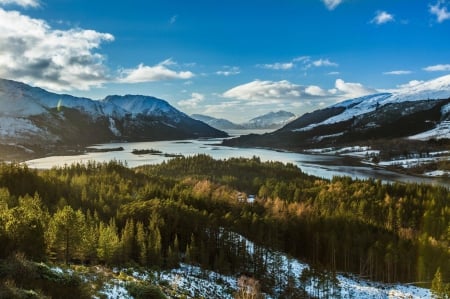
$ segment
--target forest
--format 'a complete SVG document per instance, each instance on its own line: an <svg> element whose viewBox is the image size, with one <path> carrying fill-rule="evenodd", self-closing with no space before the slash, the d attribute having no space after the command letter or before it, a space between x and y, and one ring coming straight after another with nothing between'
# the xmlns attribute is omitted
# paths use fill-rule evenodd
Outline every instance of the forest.
<svg viewBox="0 0 450 299"><path fill-rule="evenodd" d="M318 273L332 281L335 274L345 272L376 281L411 283L430 288L438 298L450 298L450 194L445 187L418 184L384 183L378 180L353 180L347 177L336 177L331 180L322 179L305 174L295 165L276 162L261 162L256 156L252 159L234 158L226 160L215 160L205 154L191 157L177 157L161 164L130 168L120 162L76 164L44 170L31 169L22 164L0 163L0 296L10 292L11 278L19 288L21 279L9 277L6 270L19 260L60 264L105 265L109 267L131 265L155 269L175 268L181 262L232 275L244 274L259 281L262 291L271 293L275 289L302 295L302 290L288 290L285 282L279 280L276 275L267 275L267 267L277 268L277 260L268 265L266 257L274 251L281 251L310 264L313 269L296 278L305 283ZM246 249L245 237L256 245L250 255ZM279 298L297 298L284 293Z"/></svg>

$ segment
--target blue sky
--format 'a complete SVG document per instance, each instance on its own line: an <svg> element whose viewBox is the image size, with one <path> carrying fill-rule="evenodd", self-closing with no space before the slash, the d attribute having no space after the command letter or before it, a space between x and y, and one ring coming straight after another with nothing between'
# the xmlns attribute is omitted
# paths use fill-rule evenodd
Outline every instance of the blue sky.
<svg viewBox="0 0 450 299"><path fill-rule="evenodd" d="M0 0L0 77L21 81L53 91L100 99L109 94L144 94L163 98L186 113L202 113L239 122L267 112L283 109L299 115L342 100L380 91L393 90L403 85L450 74L450 0L317 0L203 1L138 0L118 1L94 0Z"/></svg>

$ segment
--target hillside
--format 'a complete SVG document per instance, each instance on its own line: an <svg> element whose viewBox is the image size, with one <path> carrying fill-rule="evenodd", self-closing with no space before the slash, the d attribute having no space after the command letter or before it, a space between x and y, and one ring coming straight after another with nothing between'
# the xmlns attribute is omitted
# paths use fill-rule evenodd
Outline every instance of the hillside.
<svg viewBox="0 0 450 299"><path fill-rule="evenodd" d="M190 116L195 119L199 120L217 129L222 130L238 130L245 129L242 125L236 124L226 119L220 118L215 118L210 116L199 114L194 114Z"/></svg>
<svg viewBox="0 0 450 299"><path fill-rule="evenodd" d="M356 298L375 298L393 296L429 296L430 292L410 285L413 281L435 292L447 292L449 272L448 229L450 218L448 206L449 194L444 187L413 184L386 184L373 180L353 180L347 177L338 177L328 180L306 175L294 165L248 159L214 160L204 154L192 157L179 157L162 164L131 169L117 162L79 164L39 171L16 164L0 163L0 294L7 292L41 292L55 298L89 298L100 293L129 294L141 291L163 291L172 298L185 297L231 298L239 287L238 280L245 275L244 288L252 282L269 298L303 298L306 294L318 298L340 298L335 294ZM56 265L70 264L71 269L64 270L54 266L49 269L45 263ZM219 296L211 295L210 290L218 291Z"/></svg>
<svg viewBox="0 0 450 299"><path fill-rule="evenodd" d="M0 150L4 154L12 153L27 155L41 155L57 149L79 147L95 143L104 143L112 141L140 141L181 139L207 137L224 137L228 134L211 127L202 122L191 118L173 107L166 101L152 97L139 95L110 96L98 101L53 93L18 82L0 79Z"/></svg>
<svg viewBox="0 0 450 299"><path fill-rule="evenodd" d="M291 121L295 119L295 115L293 113L281 110L276 112L270 112L266 114L258 116L247 121L242 123L237 124L225 119L221 118L216 118L209 116L198 114L190 115L195 119L197 119L206 123L211 126L220 130L273 130L278 129L282 127Z"/></svg>
<svg viewBox="0 0 450 299"><path fill-rule="evenodd" d="M448 129L450 94L450 75L428 81L419 83L411 87L405 87L394 92L388 93L375 94L341 102L332 106L305 114L276 131L272 133L261 135L251 135L226 141L225 145L242 146L252 146L275 147L296 150L311 148L345 145L369 141L374 142L385 139L392 140L399 138L407 138L412 136L424 140L424 132L431 132L427 135L438 139L450 137ZM435 135L438 128L440 135Z"/></svg>

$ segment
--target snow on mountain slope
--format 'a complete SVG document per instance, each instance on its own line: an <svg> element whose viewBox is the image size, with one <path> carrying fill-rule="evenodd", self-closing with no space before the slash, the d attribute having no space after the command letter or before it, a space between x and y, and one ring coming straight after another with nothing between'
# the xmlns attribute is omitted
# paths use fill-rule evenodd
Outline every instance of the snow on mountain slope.
<svg viewBox="0 0 450 299"><path fill-rule="evenodd" d="M36 115L48 112L48 109L54 109L60 106L77 109L89 114L92 116L97 116L103 113L103 105L101 102L92 100L87 98L80 98L69 95L52 93L37 87L33 87L23 83L9 80L0 79L0 104L3 112L9 111L11 115L22 116Z"/></svg>
<svg viewBox="0 0 450 299"><path fill-rule="evenodd" d="M39 128L35 125L29 120L25 118L5 117L0 117L0 137L5 138L15 138L19 136L38 134L42 134L46 132Z"/></svg>
<svg viewBox="0 0 450 299"><path fill-rule="evenodd" d="M149 96L135 95L129 95L121 96L116 95L107 97L101 102L115 105L122 108L126 111L134 116L141 114L148 116L169 116L178 118L186 116L185 114L179 111L173 107L167 102L161 99Z"/></svg>
<svg viewBox="0 0 450 299"><path fill-rule="evenodd" d="M14 116L18 115L25 116L40 114L46 112L46 109L40 104L35 102L32 97L29 96L24 87L24 85L17 82L5 80L0 79L0 115L7 116Z"/></svg>
<svg viewBox="0 0 450 299"><path fill-rule="evenodd" d="M445 139L450 139L450 121L444 121L436 125L436 127L428 131L423 132L409 137L409 139L418 140L442 139L447 138Z"/></svg>
<svg viewBox="0 0 450 299"><path fill-rule="evenodd" d="M370 95L354 99L347 100L336 104L330 107L342 107L347 109L338 115L329 118L319 123L314 123L302 128L293 129L293 131L306 131L311 129L320 125L327 125L345 121L364 114L374 111L379 108L388 104L405 102L409 102L427 100L446 99L450 98L450 75L446 75L429 81L421 82L414 82L409 84L389 93L383 93Z"/></svg>
<svg viewBox="0 0 450 299"><path fill-rule="evenodd" d="M252 119L246 123L242 124L245 127L250 129L255 128L263 128L280 127L284 125L295 118L294 114L290 112L280 110L276 112L270 112Z"/></svg>
<svg viewBox="0 0 450 299"><path fill-rule="evenodd" d="M389 99L389 102L412 101L431 99L445 99L450 98L450 75L446 75L432 80L421 82L415 82L401 88L393 93L392 99Z"/></svg>

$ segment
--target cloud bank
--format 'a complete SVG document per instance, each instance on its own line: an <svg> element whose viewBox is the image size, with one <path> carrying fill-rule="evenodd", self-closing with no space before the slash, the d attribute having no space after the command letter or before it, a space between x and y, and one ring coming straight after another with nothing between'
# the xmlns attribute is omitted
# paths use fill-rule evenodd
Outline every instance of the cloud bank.
<svg viewBox="0 0 450 299"><path fill-rule="evenodd" d="M189 79L195 76L191 71L176 71L168 67L173 66L177 64L170 59L167 59L154 66L147 66L143 64L139 64L137 68L131 69L125 69L121 71L121 77L118 82L125 83L137 83L159 81L165 80L180 79Z"/></svg>
<svg viewBox="0 0 450 299"><path fill-rule="evenodd" d="M196 108L200 103L204 101L205 97L203 94L194 92L194 93L191 94L191 98L189 99L183 100L178 102L178 105L182 107Z"/></svg>
<svg viewBox="0 0 450 299"><path fill-rule="evenodd" d="M36 7L40 6L40 4L38 0L0 0L0 5L16 5L24 7Z"/></svg>
<svg viewBox="0 0 450 299"><path fill-rule="evenodd" d="M104 42L109 42L115 40L111 34L98 32L93 30L74 29L66 30L59 30L53 29L45 21L31 18L15 11L6 11L0 8L0 77L17 80L36 85L56 91L61 91L74 89L86 90L93 86L99 86L108 80L108 71L104 64L104 56L94 51Z"/></svg>
<svg viewBox="0 0 450 299"><path fill-rule="evenodd" d="M223 93L223 97L228 98L244 100L256 101L265 100L275 100L286 99L299 98L301 95L301 88L299 85L293 84L286 80L278 81L266 81L256 80L251 82L241 85L235 87Z"/></svg>

